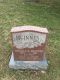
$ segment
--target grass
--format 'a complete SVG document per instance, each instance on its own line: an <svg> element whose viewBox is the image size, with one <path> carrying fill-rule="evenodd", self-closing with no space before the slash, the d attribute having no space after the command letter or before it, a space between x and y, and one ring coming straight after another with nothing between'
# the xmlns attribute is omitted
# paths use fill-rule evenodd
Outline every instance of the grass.
<svg viewBox="0 0 60 80"><path fill-rule="evenodd" d="M22 0L18 1L20 0L0 0L0 80L60 80L60 2L55 2L51 4L42 4L38 3L26 2ZM14 26L21 26L24 25L29 25L40 26L47 27L49 31L48 42L47 46L46 47L46 55L48 60L48 64L49 64L48 68L45 74L42 74L39 69L39 71L26 70L22 71L24 70L14 70L9 68L8 65L11 52L11 44L10 29Z"/></svg>

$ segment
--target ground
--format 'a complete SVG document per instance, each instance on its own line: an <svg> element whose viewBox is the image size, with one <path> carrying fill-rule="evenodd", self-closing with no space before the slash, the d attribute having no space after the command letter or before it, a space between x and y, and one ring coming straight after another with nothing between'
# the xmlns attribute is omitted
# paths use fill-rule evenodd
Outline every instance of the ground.
<svg viewBox="0 0 60 80"><path fill-rule="evenodd" d="M0 80L60 80L60 1L58 0L54 2L49 4L50 3L44 4L46 3L41 3L27 2L24 0L0 0ZM48 42L46 48L46 56L48 61L48 65L49 65L47 70L46 73L42 74L40 70L39 71L27 70L14 70L9 68L9 66L8 66L11 53L12 47L11 49L12 44L11 46L11 40L10 29L14 26L21 26L24 25L31 25L38 26L47 27L49 31L48 40Z"/></svg>

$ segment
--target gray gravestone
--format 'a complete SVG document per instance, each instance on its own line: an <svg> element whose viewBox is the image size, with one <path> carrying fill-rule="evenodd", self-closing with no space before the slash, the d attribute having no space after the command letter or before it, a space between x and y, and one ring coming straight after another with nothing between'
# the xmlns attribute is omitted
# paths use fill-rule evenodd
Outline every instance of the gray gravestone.
<svg viewBox="0 0 60 80"><path fill-rule="evenodd" d="M47 65L47 61L45 55L45 48L47 41L48 30L45 28L38 27L32 26L21 26L17 27L13 27L11 30L12 42L12 53L11 58L9 63L9 67L11 68L18 69L37 69L35 70L40 69L47 69L48 63Z"/></svg>

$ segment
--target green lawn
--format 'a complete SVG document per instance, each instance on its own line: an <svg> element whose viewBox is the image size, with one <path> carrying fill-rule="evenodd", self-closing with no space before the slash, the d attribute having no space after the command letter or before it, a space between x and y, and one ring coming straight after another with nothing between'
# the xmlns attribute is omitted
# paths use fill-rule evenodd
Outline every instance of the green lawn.
<svg viewBox="0 0 60 80"><path fill-rule="evenodd" d="M0 0L0 80L60 80L60 5L60 1L58 0L59 2L56 2L48 4L34 3L30 2L26 2L22 0ZM14 70L9 68L8 65L11 52L11 44L10 29L14 26L21 26L24 25L29 25L40 26L47 27L49 31L48 39L48 43L46 47L46 54L48 61L48 65L49 65L47 70L45 74L42 74L41 71L25 70L24 71L20 70Z"/></svg>

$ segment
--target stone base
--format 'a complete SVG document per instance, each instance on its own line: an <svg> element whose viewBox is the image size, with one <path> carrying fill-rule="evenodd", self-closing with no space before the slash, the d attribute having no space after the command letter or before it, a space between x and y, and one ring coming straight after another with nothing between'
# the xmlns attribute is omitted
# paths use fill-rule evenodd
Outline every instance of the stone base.
<svg viewBox="0 0 60 80"><path fill-rule="evenodd" d="M9 68L18 69L32 69L36 70L41 69L42 70L46 70L48 66L46 58L44 56L44 60L42 61L14 61L14 57L13 52L12 53L9 64Z"/></svg>

